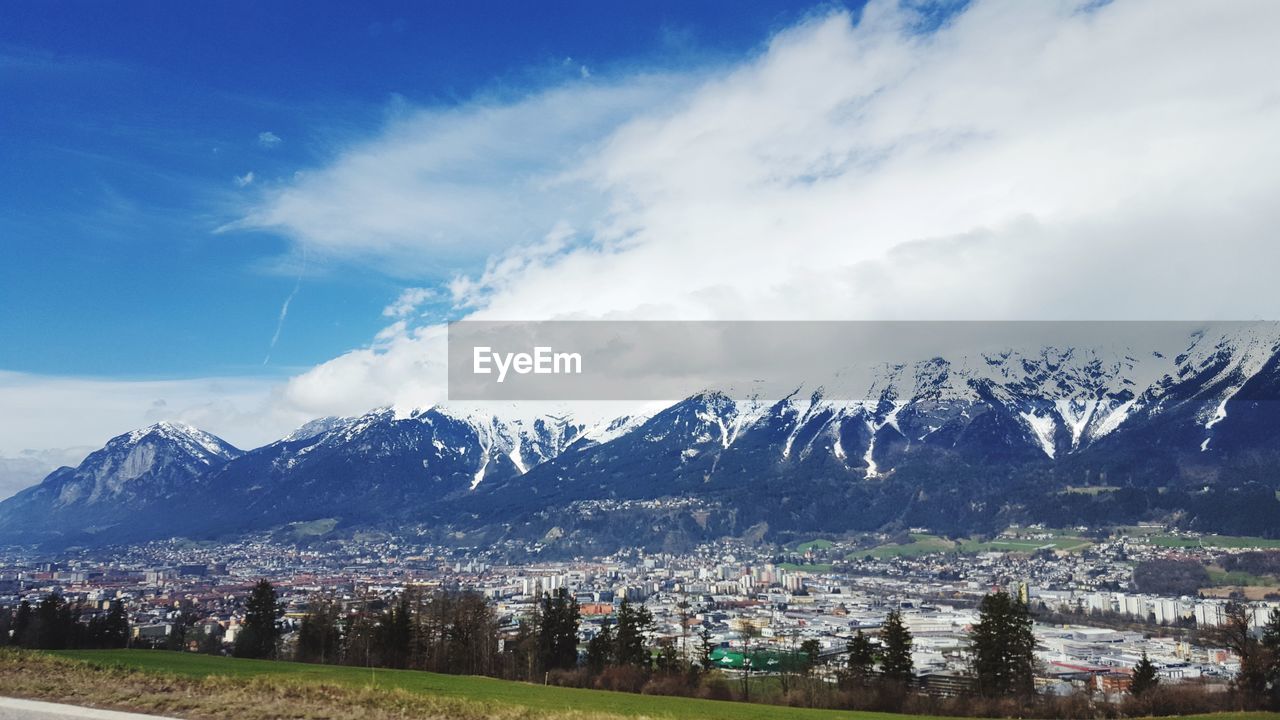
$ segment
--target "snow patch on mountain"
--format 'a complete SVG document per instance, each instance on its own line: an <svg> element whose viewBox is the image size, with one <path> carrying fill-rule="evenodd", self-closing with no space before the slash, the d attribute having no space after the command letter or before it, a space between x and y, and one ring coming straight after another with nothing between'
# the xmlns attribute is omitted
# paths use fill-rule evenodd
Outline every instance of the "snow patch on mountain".
<svg viewBox="0 0 1280 720"><path fill-rule="evenodd" d="M1027 424L1044 453L1052 460L1055 456L1054 432L1056 428L1056 424L1052 416L1048 415L1041 416L1031 412L1024 412L1019 414Z"/></svg>

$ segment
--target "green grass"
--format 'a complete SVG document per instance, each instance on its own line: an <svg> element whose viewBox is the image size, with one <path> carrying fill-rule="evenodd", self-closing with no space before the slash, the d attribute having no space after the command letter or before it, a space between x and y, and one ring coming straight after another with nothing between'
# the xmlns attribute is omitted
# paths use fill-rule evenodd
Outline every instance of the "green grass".
<svg viewBox="0 0 1280 720"><path fill-rule="evenodd" d="M316 520L292 523L288 526L293 535L298 538L317 537L325 535L333 531L339 521L335 518L325 518Z"/></svg>
<svg viewBox="0 0 1280 720"><path fill-rule="evenodd" d="M813 573L826 573L831 571L833 566L831 563L798 564L794 563L781 563L776 566L780 569L794 571L803 571Z"/></svg>
<svg viewBox="0 0 1280 720"><path fill-rule="evenodd" d="M1207 535L1201 536L1180 536L1159 534L1145 537L1142 541L1160 547L1174 548L1191 547L1214 547L1228 549L1280 549L1280 540L1256 537Z"/></svg>
<svg viewBox="0 0 1280 720"><path fill-rule="evenodd" d="M912 534L912 542L905 544L886 544L867 551L856 551L848 556L851 560L869 555L876 559L888 559L896 557L916 557L932 553L958 552L963 553L996 552L1012 552L1031 553L1043 548L1073 552L1079 551L1093 545L1092 541L1071 534L1066 530L1037 530L1028 532L1053 535L1052 539L1026 539L1017 537L1001 536L989 541L982 541L972 538L956 541L929 534Z"/></svg>
<svg viewBox="0 0 1280 720"><path fill-rule="evenodd" d="M572 709L577 717L608 716L710 720L942 720L929 716L868 712L836 711L555 687L469 676L457 676L411 671L383 670L229 658L161 651L132 650L58 651L52 654L102 667L118 667L154 674L200 679L221 677L258 682L277 677L284 683L311 683L383 690L399 690L418 695L462 701L486 714L500 707L527 707L533 714L553 717ZM1179 720L1280 720L1280 713L1219 713L1184 717Z"/></svg>
<svg viewBox="0 0 1280 720"><path fill-rule="evenodd" d="M935 535L915 533L911 535L913 542L905 544L891 544L883 545L867 551L856 551L849 556L853 558L859 558L869 555L876 559L888 559L896 557L916 557L932 553L955 551L956 545L953 541Z"/></svg>
<svg viewBox="0 0 1280 720"><path fill-rule="evenodd" d="M795 546L795 551L803 553L810 549L821 550L825 550L831 548L834 544L832 541L824 539L816 539L799 544Z"/></svg>
<svg viewBox="0 0 1280 720"><path fill-rule="evenodd" d="M1231 586L1239 586L1246 587L1250 586L1265 587L1277 585L1276 579L1268 576L1259 576L1243 571L1228 571L1214 567L1209 567L1208 572L1212 586L1218 587Z"/></svg>
<svg viewBox="0 0 1280 720"><path fill-rule="evenodd" d="M1001 551L1031 553L1046 547L1052 548L1055 541L1037 540L999 539L988 541L981 541L969 539L961 542L960 547L963 552L970 553Z"/></svg>
<svg viewBox="0 0 1280 720"><path fill-rule="evenodd" d="M61 656L101 665L118 665L150 672L170 673L190 677L222 676L237 677L279 676L288 679L355 686L402 689L408 692L527 707L535 710L552 712L572 710L654 718L697 718L701 720L816 720L824 719L865 720L910 720L924 717L881 713L821 710L546 686L481 677L447 675L414 671L359 668L230 658L161 651L131 650L83 650L56 652Z"/></svg>
<svg viewBox="0 0 1280 720"><path fill-rule="evenodd" d="M1073 552L1081 550L1090 546L1092 542L1086 539L1077 537L1056 537L1052 539L1031 539L1004 537L1000 537L993 540L985 542L974 540L966 540L961 543L961 552L978 552L1001 551L1031 553L1044 548Z"/></svg>

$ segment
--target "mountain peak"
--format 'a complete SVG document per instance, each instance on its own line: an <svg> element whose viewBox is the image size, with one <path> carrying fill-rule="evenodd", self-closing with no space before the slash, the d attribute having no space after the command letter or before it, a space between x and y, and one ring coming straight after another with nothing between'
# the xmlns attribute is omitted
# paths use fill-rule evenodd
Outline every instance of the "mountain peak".
<svg viewBox="0 0 1280 720"><path fill-rule="evenodd" d="M160 441L175 445L194 458L207 464L229 460L242 455L242 451L216 436L185 423L165 420L121 435L111 439L106 443L104 450L126 449L152 441Z"/></svg>

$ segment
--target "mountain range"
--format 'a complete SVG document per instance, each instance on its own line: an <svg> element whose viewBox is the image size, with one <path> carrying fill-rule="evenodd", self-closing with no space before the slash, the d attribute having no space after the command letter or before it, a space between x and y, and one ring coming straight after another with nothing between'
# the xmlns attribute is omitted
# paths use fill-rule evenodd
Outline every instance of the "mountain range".
<svg viewBox="0 0 1280 720"><path fill-rule="evenodd" d="M780 400L710 389L650 412L596 422L581 421L568 411L535 415L440 406L410 411L382 408L358 417L318 419L270 445L243 452L209 433L177 423L161 423L114 438L75 468L62 467L37 484L0 503L0 544L62 547L137 542L171 537L224 538L327 519L335 529L372 529L408 533L431 541L473 546L519 541L566 553L606 551L633 544L675 550L722 535L775 540L806 535L919 527L956 535L996 531L1015 521L1088 526L1156 519L1203 531L1268 535L1280 534L1280 326L1262 323L1193 332L1175 351L1045 346L875 367L865 390L833 396L824 385L801 387Z"/></svg>

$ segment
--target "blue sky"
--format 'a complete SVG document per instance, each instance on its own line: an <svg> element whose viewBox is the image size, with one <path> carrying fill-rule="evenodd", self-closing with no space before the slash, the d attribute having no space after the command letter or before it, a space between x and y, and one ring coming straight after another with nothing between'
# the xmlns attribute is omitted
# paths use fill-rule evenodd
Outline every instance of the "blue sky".
<svg viewBox="0 0 1280 720"><path fill-rule="evenodd" d="M445 402L442 320L456 319L1273 319L1280 316L1272 269L1279 265L1280 189L1280 72L1271 61L1280 12L1275 0L1050 0L870 0L866 3L701 2L205 3L14 0L0 5L0 452L94 446L121 432L158 420L188 421L246 448L274 440L311 418Z"/></svg>
<svg viewBox="0 0 1280 720"><path fill-rule="evenodd" d="M299 264L285 261L288 239L270 231L214 231L244 213L258 187L328 163L342 148L378 132L398 107L459 105L479 92L520 95L586 71L602 75L703 64L747 53L814 8L785 2L461 2L401 3L225 2L39 2L6 3L0 14L0 267L0 369L20 372L141 378L283 373L317 363L367 341L382 326L381 310L408 284L435 284L483 258L455 258L405 277L357 263L312 262L303 277L269 364L263 364L282 302L294 288Z"/></svg>

